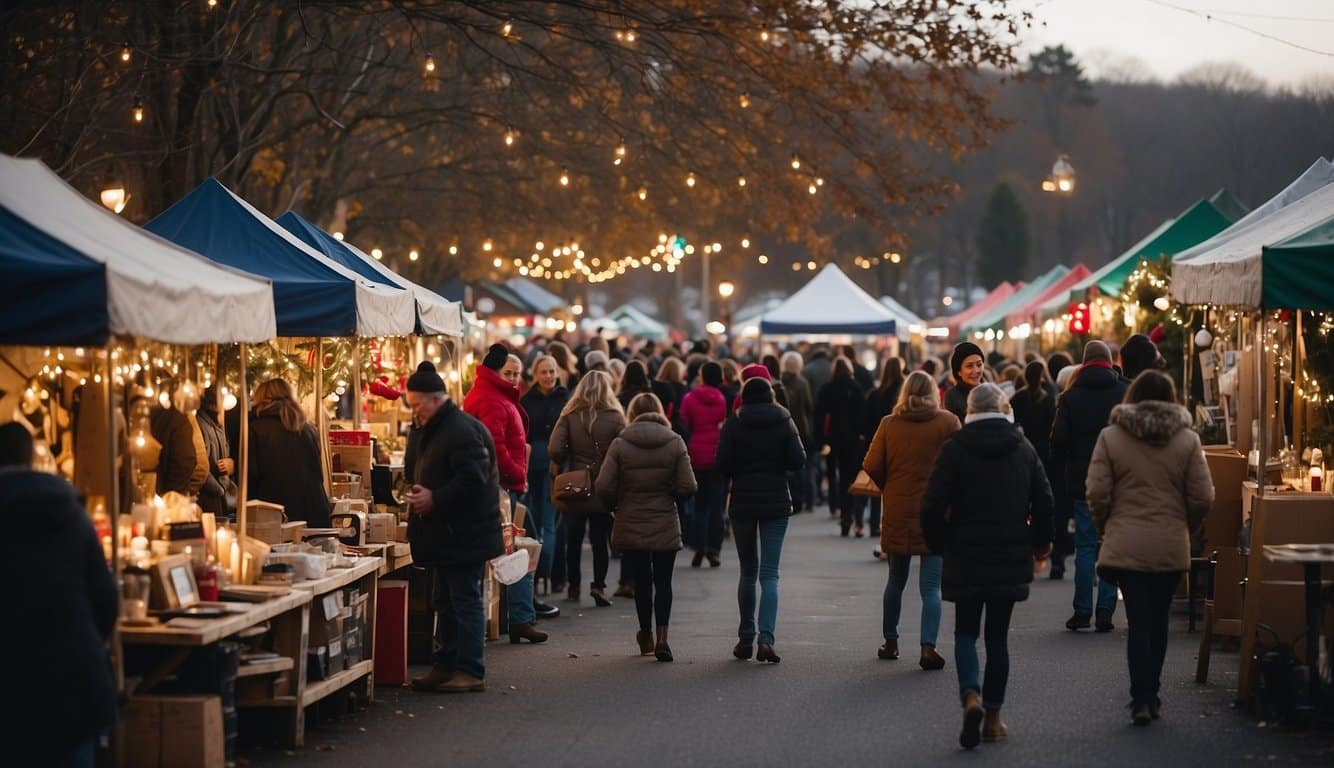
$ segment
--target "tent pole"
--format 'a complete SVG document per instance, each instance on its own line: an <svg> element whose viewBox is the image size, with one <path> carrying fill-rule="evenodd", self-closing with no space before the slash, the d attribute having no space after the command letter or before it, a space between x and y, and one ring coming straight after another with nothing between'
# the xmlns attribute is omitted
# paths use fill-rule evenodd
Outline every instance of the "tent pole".
<svg viewBox="0 0 1334 768"><path fill-rule="evenodd" d="M1304 395L1298 393L1303 389L1302 379L1303 365L1306 360L1306 347L1303 333L1302 310L1296 310L1296 332L1294 342L1293 369L1292 373L1294 382L1292 442L1299 457L1304 447L1304 434L1306 426L1306 403Z"/></svg>
<svg viewBox="0 0 1334 768"><path fill-rule="evenodd" d="M362 400L361 389L361 368L359 356L360 350L360 337L352 337L351 341L352 351L352 366L353 410L352 423L353 429L360 429Z"/></svg>
<svg viewBox="0 0 1334 768"><path fill-rule="evenodd" d="M239 363L240 401L238 407L241 409L239 439L241 443L239 450L242 468L239 472L237 521L238 521L237 539L241 553L237 571L243 571L247 520L248 484L250 397L247 379L248 353L248 345L242 341L239 345ZM241 573L232 573L232 582L239 584L244 583Z"/></svg>
<svg viewBox="0 0 1334 768"><path fill-rule="evenodd" d="M315 350L314 381L314 396L316 427L319 441L319 449L321 461L321 474L326 493L330 496L332 492L330 463L324 402L323 379L324 337L320 336L316 340Z"/></svg>

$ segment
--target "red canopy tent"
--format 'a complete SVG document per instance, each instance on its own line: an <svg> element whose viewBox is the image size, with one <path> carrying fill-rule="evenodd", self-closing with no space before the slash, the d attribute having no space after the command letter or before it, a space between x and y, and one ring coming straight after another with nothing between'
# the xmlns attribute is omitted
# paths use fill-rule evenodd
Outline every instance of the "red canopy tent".
<svg viewBox="0 0 1334 768"><path fill-rule="evenodd" d="M1081 264L1075 267L1064 277L1020 307L1007 314L1005 323L1007 329L1012 329L1025 323L1036 324L1040 307L1055 297L1067 293L1072 287L1088 277L1092 273L1085 265Z"/></svg>
<svg viewBox="0 0 1334 768"><path fill-rule="evenodd" d="M1016 284L1004 282L997 286L989 293L969 307L956 314L931 321L928 326L935 328L944 327L948 329L948 334L945 338L955 338L965 323L979 314L997 306L1025 285L1022 281Z"/></svg>

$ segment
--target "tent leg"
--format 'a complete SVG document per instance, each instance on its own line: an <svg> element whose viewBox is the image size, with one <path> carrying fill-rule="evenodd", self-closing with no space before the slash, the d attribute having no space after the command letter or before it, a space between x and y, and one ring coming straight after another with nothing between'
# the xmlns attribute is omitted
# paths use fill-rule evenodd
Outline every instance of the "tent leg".
<svg viewBox="0 0 1334 768"><path fill-rule="evenodd" d="M249 442L250 401L247 377L248 355L248 345L242 341L239 346L239 359L240 401L238 407L241 407L239 437L241 444L239 451L242 467L239 472L237 522L237 540L243 554L238 569L243 572L247 518ZM242 573L233 573L232 578L234 583L243 584Z"/></svg>
<svg viewBox="0 0 1334 768"><path fill-rule="evenodd" d="M360 429L362 401L361 388L361 368L359 356L360 350L360 337L353 337L351 341L352 351L352 362L351 371L353 395L353 407L352 426L353 430Z"/></svg>
<svg viewBox="0 0 1334 768"><path fill-rule="evenodd" d="M323 380L324 337L317 337L315 348L314 383L314 393L315 415L321 462L321 472L326 494L332 496L330 461L324 403Z"/></svg>

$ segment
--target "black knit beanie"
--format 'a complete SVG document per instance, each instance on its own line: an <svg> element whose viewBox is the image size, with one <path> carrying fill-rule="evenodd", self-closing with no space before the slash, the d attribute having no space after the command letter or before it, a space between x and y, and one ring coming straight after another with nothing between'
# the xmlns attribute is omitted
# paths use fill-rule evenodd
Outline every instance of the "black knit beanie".
<svg viewBox="0 0 1334 768"><path fill-rule="evenodd" d="M497 372L501 370L507 362L510 352L503 344L495 343L489 348L482 362L482 366Z"/></svg>
<svg viewBox="0 0 1334 768"><path fill-rule="evenodd" d="M445 386L443 380L432 363L428 361L422 361L416 371L409 378L407 384L407 391L422 393L445 393Z"/></svg>
<svg viewBox="0 0 1334 768"><path fill-rule="evenodd" d="M950 365L952 374L957 378L964 361L969 357L975 355L986 360L981 348L971 342L964 341L956 345L953 350L950 359Z"/></svg>
<svg viewBox="0 0 1334 768"><path fill-rule="evenodd" d="M766 379L757 377L746 380L741 393L741 400L743 404L751 404L770 403L774 402L774 393L770 382Z"/></svg>

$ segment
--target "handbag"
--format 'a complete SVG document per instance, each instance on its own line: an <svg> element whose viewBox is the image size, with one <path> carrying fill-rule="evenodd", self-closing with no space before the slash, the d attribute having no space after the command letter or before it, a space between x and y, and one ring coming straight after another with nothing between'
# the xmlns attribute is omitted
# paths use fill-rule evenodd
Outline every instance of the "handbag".
<svg viewBox="0 0 1334 768"><path fill-rule="evenodd" d="M552 495L555 502L567 505L592 498L594 491L594 480L591 466L586 466L581 468L568 470L555 476L552 487ZM594 446L599 464L601 450L597 440L593 437Z"/></svg>
<svg viewBox="0 0 1334 768"><path fill-rule="evenodd" d="M881 494L881 488L876 484L865 470L861 469L849 488L849 492L854 495L863 496L879 497Z"/></svg>

